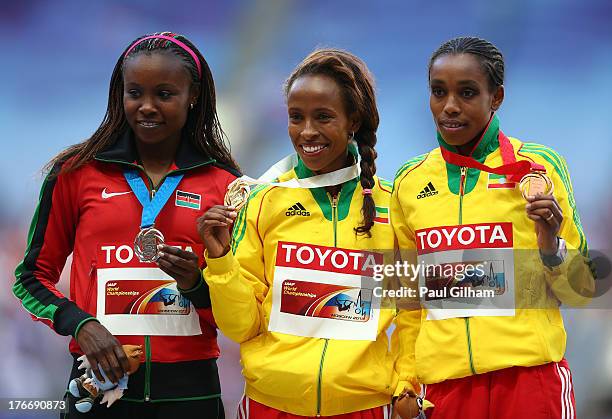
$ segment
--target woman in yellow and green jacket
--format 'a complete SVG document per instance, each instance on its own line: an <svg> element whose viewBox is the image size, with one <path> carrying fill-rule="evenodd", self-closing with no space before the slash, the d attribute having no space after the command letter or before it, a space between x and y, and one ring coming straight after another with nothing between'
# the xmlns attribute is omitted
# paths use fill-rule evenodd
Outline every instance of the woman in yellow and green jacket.
<svg viewBox="0 0 612 419"><path fill-rule="evenodd" d="M362 280L366 252L393 249L393 235L388 216L391 185L375 176L376 132L379 121L372 77L364 63L352 54L337 50L317 50L305 59L288 79L286 90L290 137L299 159L297 165L279 178L277 182L323 176L329 178L355 165L359 156L360 175L340 184L309 189L291 189L268 184L253 189L246 205L238 214L232 207L217 206L208 211L200 221L199 230L207 246L205 278L209 286L215 320L223 333L241 345L241 360L246 387L239 411L240 417L265 418L351 414L351 418L386 418L397 379L386 333L394 318L395 310L379 310L371 291ZM231 240L228 228L235 223Z"/></svg>
<svg viewBox="0 0 612 419"><path fill-rule="evenodd" d="M558 306L562 303L579 306L587 303L595 285L587 260L587 244L582 230L565 159L548 147L506 137L500 129L496 113L504 98L504 62L500 51L489 42L478 38L462 37L445 42L432 56L429 67L430 107L436 124L439 147L406 163L396 174L391 203L391 221L403 256L424 267L417 281L421 309L401 310L397 320L397 340L400 350L397 366L402 381L415 377L426 386L426 397L436 406L427 416L435 418L573 417L575 410L570 370L564 358L566 333ZM530 193L527 183L518 186L524 174L536 177ZM451 269L449 275L433 271L437 267ZM543 171L554 187L545 182ZM541 194L533 193L539 185ZM472 265L472 270L466 273L467 265Z"/></svg>

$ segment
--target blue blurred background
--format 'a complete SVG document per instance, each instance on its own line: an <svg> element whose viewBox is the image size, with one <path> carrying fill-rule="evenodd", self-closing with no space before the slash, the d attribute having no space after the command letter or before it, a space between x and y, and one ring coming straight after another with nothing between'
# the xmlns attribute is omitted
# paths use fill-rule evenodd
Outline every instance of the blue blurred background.
<svg viewBox="0 0 612 419"><path fill-rule="evenodd" d="M317 45L346 48L365 60L376 77L381 124L378 134L378 174L390 180L402 162L435 146L434 128L428 106L427 69L428 58L441 42L459 35L476 35L490 40L503 51L506 61L506 99L499 113L503 129L508 135L552 146L567 158L584 227L592 249L610 249L612 197L609 185L612 106L612 4L611 0L465 1L401 1L361 2L353 0L317 1L266 0L180 1L143 0L94 2L2 1L0 9L0 34L4 50L1 69L3 86L0 98L0 138L2 142L0 229L0 262L6 287L0 295L0 398L32 397L56 400L62 397L69 371L68 340L32 321L10 293L14 267L22 257L29 222L37 201L42 166L60 150L91 135L101 121L106 108L108 83L117 58L130 41L142 34L166 30L184 34L198 46L210 64L217 85L219 114L235 156L247 175L256 176L292 150L286 131L287 119L281 85L296 64ZM608 310L565 310L564 315L569 335L567 357L573 370L579 418L612 418L612 331ZM222 338L221 374L226 408L230 418L242 391L237 346ZM67 292L67 280L63 277L60 288Z"/></svg>

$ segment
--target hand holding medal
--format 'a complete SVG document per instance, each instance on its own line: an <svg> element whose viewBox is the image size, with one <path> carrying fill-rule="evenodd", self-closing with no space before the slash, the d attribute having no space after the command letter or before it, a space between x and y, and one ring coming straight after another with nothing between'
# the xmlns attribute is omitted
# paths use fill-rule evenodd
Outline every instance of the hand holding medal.
<svg viewBox="0 0 612 419"><path fill-rule="evenodd" d="M554 185L551 179L546 175L545 171L534 170L523 176L518 184L522 195L528 203L526 206L527 216L535 222L536 231L538 242L538 246L544 254L556 254L558 244L557 237L563 218L563 216L561 208L553 194L554 189Z"/></svg>
<svg viewBox="0 0 612 419"><path fill-rule="evenodd" d="M215 205L208 210L204 215L197 220L197 224L198 232L203 242L209 257L216 258L224 256L230 250L231 229L237 214L234 208L230 206L219 205Z"/></svg>
<svg viewBox="0 0 612 419"><path fill-rule="evenodd" d="M545 172L539 171L533 171L523 176L519 183L519 188L523 196L527 201L529 197L534 197L538 195L551 195L554 190L554 185L548 176L546 176Z"/></svg>
<svg viewBox="0 0 612 419"><path fill-rule="evenodd" d="M228 185L226 193L224 199L224 205L228 207L232 207L235 211L239 211L246 203L248 199L250 191L249 183L245 179L241 177L236 179Z"/></svg>
<svg viewBox="0 0 612 419"><path fill-rule="evenodd" d="M537 236L538 246L542 253L551 255L557 253L558 242L557 238L563 219L563 214L561 208L553 194L539 194L534 196L527 196L528 203L526 207L527 216L535 222L535 228Z"/></svg>
<svg viewBox="0 0 612 419"><path fill-rule="evenodd" d="M184 250L177 247L161 244L157 248L157 259L156 263L161 270L173 278L177 282L177 286L183 290L189 290L198 284L201 274L198 257L193 251Z"/></svg>
<svg viewBox="0 0 612 419"><path fill-rule="evenodd" d="M243 177L236 179L227 186L227 190L224 199L224 205L216 205L212 207L201 217L197 221L198 232L208 253L208 257L216 258L224 256L229 251L230 247L231 234L232 226L239 210L245 205L248 199L250 191L249 182Z"/></svg>

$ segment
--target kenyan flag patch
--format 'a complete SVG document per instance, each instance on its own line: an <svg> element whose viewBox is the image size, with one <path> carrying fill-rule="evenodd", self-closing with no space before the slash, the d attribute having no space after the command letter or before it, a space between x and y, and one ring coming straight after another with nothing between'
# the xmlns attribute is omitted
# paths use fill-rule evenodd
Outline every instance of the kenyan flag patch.
<svg viewBox="0 0 612 419"><path fill-rule="evenodd" d="M201 195L193 193L176 190L176 196L175 205L180 207L184 207L199 210L201 207Z"/></svg>

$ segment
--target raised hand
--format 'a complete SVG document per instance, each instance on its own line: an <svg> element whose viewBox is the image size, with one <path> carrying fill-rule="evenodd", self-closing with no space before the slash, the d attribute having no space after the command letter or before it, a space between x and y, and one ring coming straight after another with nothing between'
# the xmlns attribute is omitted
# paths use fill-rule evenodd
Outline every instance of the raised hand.
<svg viewBox="0 0 612 419"><path fill-rule="evenodd" d="M231 230L230 226L234 223L237 213L233 207L219 205L215 205L208 210L203 216L198 219L198 232L207 250L209 257L216 258L223 256L229 251L230 247Z"/></svg>
<svg viewBox="0 0 612 419"><path fill-rule="evenodd" d="M159 257L157 261L159 268L176 280L178 287L184 290L188 290L194 287L200 278L200 268L198 262L198 257L195 253L167 245L158 245Z"/></svg>
<svg viewBox="0 0 612 419"><path fill-rule="evenodd" d="M527 198L528 202L526 206L527 216L535 222L538 246L543 253L552 255L556 253L558 249L557 237L563 220L563 214L559 204L553 195L536 195Z"/></svg>

